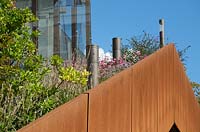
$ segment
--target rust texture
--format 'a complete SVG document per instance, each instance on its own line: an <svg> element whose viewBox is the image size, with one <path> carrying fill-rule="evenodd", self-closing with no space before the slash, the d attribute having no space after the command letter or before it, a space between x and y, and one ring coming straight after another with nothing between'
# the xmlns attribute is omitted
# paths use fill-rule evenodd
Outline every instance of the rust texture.
<svg viewBox="0 0 200 132"><path fill-rule="evenodd" d="M131 69L128 69L123 72L120 73L88 92L89 94L89 132L131 132L131 84L132 86L131 79Z"/></svg>
<svg viewBox="0 0 200 132"><path fill-rule="evenodd" d="M83 94L71 101L61 106L49 113L35 121L31 123L25 127L19 130L18 132L86 132L87 130L87 104L88 96L85 94Z"/></svg>
<svg viewBox="0 0 200 132"><path fill-rule="evenodd" d="M61 131L72 132L169 132L175 122L178 129L182 132L200 132L200 108L192 90L189 80L186 75L184 69L173 44L170 44L139 62L130 68L125 70L83 94L79 96L79 97L60 107L25 127L18 132L51 132L56 131L63 132Z"/></svg>

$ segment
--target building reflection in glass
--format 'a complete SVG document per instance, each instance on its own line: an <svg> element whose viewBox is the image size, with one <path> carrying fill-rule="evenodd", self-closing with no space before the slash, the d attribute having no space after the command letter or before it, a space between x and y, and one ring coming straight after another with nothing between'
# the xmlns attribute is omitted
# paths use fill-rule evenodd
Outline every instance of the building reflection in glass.
<svg viewBox="0 0 200 132"><path fill-rule="evenodd" d="M73 54L77 54L83 56L85 52L86 45L91 43L91 33L90 10L90 0L31 0L33 1L27 0L17 0L16 6L22 8L27 7L31 8L33 12L40 20L33 27L39 29L41 35L36 40L37 45L39 54L43 55L45 58L49 58L51 55L56 54L60 56L65 59L71 59Z"/></svg>

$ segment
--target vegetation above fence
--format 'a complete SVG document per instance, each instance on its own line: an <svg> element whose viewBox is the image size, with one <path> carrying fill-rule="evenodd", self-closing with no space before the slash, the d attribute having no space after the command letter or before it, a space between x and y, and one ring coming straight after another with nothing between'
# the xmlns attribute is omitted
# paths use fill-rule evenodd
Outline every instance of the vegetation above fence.
<svg viewBox="0 0 200 132"><path fill-rule="evenodd" d="M28 23L34 23L37 19L31 12L28 8L24 9L19 9L14 7L13 0L0 0L0 131L15 131L20 128L33 121L60 105L75 97L81 93L87 90L86 84L89 73L85 69L87 67L81 64L78 65L82 67L76 67L74 63L72 64L64 62L59 56L52 56L51 62L44 60L41 56L36 54L36 47L32 39L38 35L38 31L31 31L31 29L28 25Z"/></svg>

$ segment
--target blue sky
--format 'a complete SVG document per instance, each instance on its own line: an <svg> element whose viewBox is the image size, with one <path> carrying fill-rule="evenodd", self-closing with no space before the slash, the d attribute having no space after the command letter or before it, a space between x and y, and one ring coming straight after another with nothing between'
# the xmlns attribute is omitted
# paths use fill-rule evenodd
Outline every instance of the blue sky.
<svg viewBox="0 0 200 132"><path fill-rule="evenodd" d="M187 74L191 80L200 83L200 48L200 0L91 0L92 22L92 42L99 45L101 47L106 51L111 51L111 45L113 37L122 37L123 43L127 43L126 40L133 36L141 35L143 31L144 31L158 37L159 31L159 24L158 22L160 18L165 18L165 37L167 38L167 42L175 42L178 49L182 49L190 45L192 46L187 52L188 59L186 60Z"/></svg>

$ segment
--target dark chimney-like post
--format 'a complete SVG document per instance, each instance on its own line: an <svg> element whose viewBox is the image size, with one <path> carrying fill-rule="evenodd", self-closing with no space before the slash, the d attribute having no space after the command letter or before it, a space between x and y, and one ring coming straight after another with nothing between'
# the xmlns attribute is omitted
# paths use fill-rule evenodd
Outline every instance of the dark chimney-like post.
<svg viewBox="0 0 200 132"><path fill-rule="evenodd" d="M113 38L112 41L112 45L113 55L113 59L120 59L121 57L121 38L117 37L115 38Z"/></svg>

